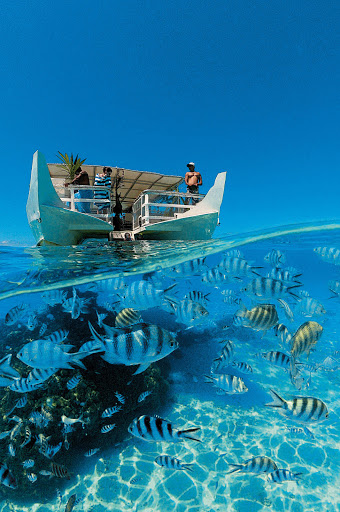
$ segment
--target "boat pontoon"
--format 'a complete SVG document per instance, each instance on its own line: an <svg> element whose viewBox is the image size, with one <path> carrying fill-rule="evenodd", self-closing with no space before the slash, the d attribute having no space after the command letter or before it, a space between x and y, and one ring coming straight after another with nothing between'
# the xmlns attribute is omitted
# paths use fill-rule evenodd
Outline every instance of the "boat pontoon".
<svg viewBox="0 0 340 512"><path fill-rule="evenodd" d="M112 186L109 199L79 198L77 192L82 189L92 191L89 195L94 197L94 192L107 188L94 186L95 175L102 172L103 166L82 165L89 175L91 185L79 185L65 187L66 173L61 164L47 164L42 153L38 151L33 155L33 160L29 195L26 208L28 220L38 245L76 245L89 238L103 238L111 240L137 240L141 239L164 240L205 240L211 237L218 223L220 207L222 202L226 176L225 172L219 173L213 186L206 195L183 193L178 191L179 185L184 181L183 177L131 170L112 167ZM77 212L78 203L86 204L89 213ZM98 208L101 202L104 209Z"/></svg>

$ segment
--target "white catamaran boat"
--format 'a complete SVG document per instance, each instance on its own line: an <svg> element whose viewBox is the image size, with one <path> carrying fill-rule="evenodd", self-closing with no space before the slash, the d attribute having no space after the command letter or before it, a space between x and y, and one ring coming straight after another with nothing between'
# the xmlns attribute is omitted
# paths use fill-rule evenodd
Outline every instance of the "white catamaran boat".
<svg viewBox="0 0 340 512"><path fill-rule="evenodd" d="M211 237L218 223L220 209L223 197L226 176L226 172L219 173L213 186L206 195L182 193L178 191L179 185L184 181L183 177L136 171L112 167L112 187L109 199L100 199L92 197L95 191L108 189L93 185L95 175L102 172L103 166L82 165L82 169L87 171L91 185L79 185L65 187L66 173L61 164L47 164L43 154L37 150L33 157L30 187L26 210L29 223L38 245L76 245L89 238L102 238L112 240L205 240ZM83 189L89 190L91 198L78 198L76 192ZM86 204L87 213L77 212L78 203ZM107 213L103 214L98 206L102 202Z"/></svg>

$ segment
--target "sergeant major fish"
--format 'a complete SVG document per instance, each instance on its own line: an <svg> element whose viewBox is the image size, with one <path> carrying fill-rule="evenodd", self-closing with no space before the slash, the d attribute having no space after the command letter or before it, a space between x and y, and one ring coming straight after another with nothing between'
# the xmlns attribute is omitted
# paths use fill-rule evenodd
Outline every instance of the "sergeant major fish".
<svg viewBox="0 0 340 512"><path fill-rule="evenodd" d="M259 277L249 282L246 287L242 290L249 296L256 299L266 300L292 296L293 297L297 297L293 291L293 290L301 285L297 284L292 286L285 286L280 280L269 278Z"/></svg>
<svg viewBox="0 0 340 512"><path fill-rule="evenodd" d="M242 378L234 375L228 374L213 374L209 376L205 376L207 382L212 384L218 388L218 394L242 394L248 391L248 389L245 384Z"/></svg>
<svg viewBox="0 0 340 512"><path fill-rule="evenodd" d="M268 474L267 479L269 481L274 483L278 483L280 484L286 481L298 481L301 477L302 473L294 473L287 469L276 469L276 470Z"/></svg>
<svg viewBox="0 0 340 512"><path fill-rule="evenodd" d="M268 263L274 267L279 267L283 266L286 262L286 255L279 250L273 249L264 257L264 261Z"/></svg>
<svg viewBox="0 0 340 512"><path fill-rule="evenodd" d="M9 326L13 325L26 316L28 309L29 311L29 306L26 304L19 304L9 310L5 317L5 323L8 327Z"/></svg>
<svg viewBox="0 0 340 512"><path fill-rule="evenodd" d="M243 326L252 328L256 330L260 330L267 331L278 323L278 315L275 306L271 304L258 305L254 307L250 310L247 309L243 303L241 303L241 309L237 310L234 316L234 319L242 318L243 322Z"/></svg>
<svg viewBox="0 0 340 512"><path fill-rule="evenodd" d="M84 352L68 353L67 351L74 347L71 345L66 345L62 346L47 340L36 340L26 344L17 355L18 359L19 359L26 364L35 368L59 368L72 369L71 364L75 364L85 369L87 369L81 361L83 358L98 352L98 348L88 352Z"/></svg>
<svg viewBox="0 0 340 512"><path fill-rule="evenodd" d="M168 469L179 470L183 470L192 471L191 464L184 463L178 459L174 457L172 457L168 455L160 455L155 459L155 463L162 467L164 467Z"/></svg>
<svg viewBox="0 0 340 512"><path fill-rule="evenodd" d="M245 259L235 257L225 256L219 264L219 268L224 272L231 276L242 277L252 277L255 275L259 275L257 271L260 267L256 267L249 265Z"/></svg>
<svg viewBox="0 0 340 512"><path fill-rule="evenodd" d="M142 320L140 312L132 308L123 308L117 315L115 319L115 327L118 328L123 328L134 325L141 322Z"/></svg>
<svg viewBox="0 0 340 512"><path fill-rule="evenodd" d="M286 400L280 397L274 390L270 390L270 392L274 401L268 404L265 404L265 406L279 409L281 414L293 420L300 422L315 422L322 421L328 417L328 410L326 404L319 399L312 397L296 397L291 400Z"/></svg>
<svg viewBox="0 0 340 512"><path fill-rule="evenodd" d="M233 469L226 474L230 474L236 472L243 472L260 474L263 473L271 473L277 469L277 465L273 460L266 456L258 456L250 459L246 461L242 464L229 464Z"/></svg>
<svg viewBox="0 0 340 512"><path fill-rule="evenodd" d="M174 430L172 424L168 421L158 417L142 416L133 420L133 421L128 428L129 433L136 437L137 437L146 441L153 441L160 442L158 441L179 442L185 439L190 439L199 442L201 441L191 436L191 433L197 432L201 428L195 427L183 430Z"/></svg>
<svg viewBox="0 0 340 512"><path fill-rule="evenodd" d="M106 326L106 336L100 336L89 323L90 330L97 341L100 341L105 354L101 356L104 360L111 364L122 364L127 366L134 365L140 365L134 375L141 373L147 369L151 363L159 360L165 357L178 348L178 343L175 339L173 333L154 325L141 324L140 328L137 330L117 335L115 329L113 330Z"/></svg>
<svg viewBox="0 0 340 512"><path fill-rule="evenodd" d="M294 359L300 356L302 353L306 352L308 356L312 348L317 342L321 336L323 331L323 327L315 321L308 321L303 324L298 328L291 341L291 355Z"/></svg>

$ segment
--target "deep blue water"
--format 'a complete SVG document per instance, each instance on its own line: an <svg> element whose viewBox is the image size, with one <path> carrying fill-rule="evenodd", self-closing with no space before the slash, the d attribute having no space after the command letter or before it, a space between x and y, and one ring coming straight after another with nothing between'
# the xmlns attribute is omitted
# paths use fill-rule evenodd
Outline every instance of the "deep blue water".
<svg viewBox="0 0 340 512"><path fill-rule="evenodd" d="M340 225L336 222L305 226L297 226L203 242L172 242L90 243L74 248L0 248L0 321L2 333L1 358L12 352L12 364L19 369L15 355L24 344L62 328L69 330L69 342L77 348L91 339L88 321L102 334L95 311L108 313L104 323L114 326L116 312L132 305L122 296L134 280L152 279L156 289L163 290L177 284L166 293L176 303L191 291L201 291L206 297L205 308L208 314L196 321L180 321L168 301L152 308L146 299L144 307L138 306L143 322L156 325L174 333L180 347L137 377L131 377L136 367L109 365L96 355L84 359L87 369L80 372L86 385L103 394L98 402L119 404L113 392L125 390L126 400L123 410L107 421L119 425L109 434L99 434L103 421L76 426L69 436L69 449L65 446L50 460L33 447L29 453L20 448L21 434L12 440L17 452L14 458L8 453L9 437L2 439L2 456L18 482L18 489L13 490L1 485L4 511L13 503L15 510L59 510L57 488L62 496L61 511L73 492L81 499L74 510L115 510L197 512L278 510L305 511L337 511L340 496L339 465L339 406L340 336L338 318L340 307L339 297L330 299L329 281L340 281L339 258L322 258L313 250L317 247L340 248ZM284 346L271 328L264 334L248 327L234 325L233 316L241 304L226 304L222 292L231 288L249 309L262 302L241 291L256 275L215 283L202 282L202 275L217 266L225 256L224 252L234 248L241 250L248 263L263 277L274 267L263 259L274 248L286 257L285 267L295 267L304 290L324 307L325 313L304 311L302 300L288 294L284 299L290 307L294 317L291 322L275 297L264 301L275 305L279 318L292 334L306 321L317 321L324 329L308 358L305 353L300 356L302 384L298 390L292 383L287 372L256 356L259 352L280 351L289 355L289 345ZM27 407L13 411L29 426L29 415L59 394L63 400L50 405L55 418L94 410L88 402L82 406L76 395L65 390L65 383L78 371L64 370L46 382L44 389L30 392ZM178 429L201 427L197 435L201 443L188 440L178 443L149 443L128 434L125 423L134 417L156 414L172 423ZM216 394L216 388L206 382L214 360L227 340L233 340L235 360L250 364L254 372L246 375L229 366L227 372L243 379L248 391L242 394ZM271 401L270 388L288 400L295 396L317 397L326 404L330 415L324 422L300 424L263 405ZM286 481L280 484L267 481L266 474L229 473L232 464L241 464L255 456L268 456L280 468L303 474L299 481ZM89 299L85 310L76 320L58 306L45 305L43 294L52 290L62 290L71 299L73 287L80 298ZM71 467L71 480L52 478L37 474L37 482L30 483L26 474L50 466L51 460ZM155 463L155 457L166 454L192 464L192 472L162 468ZM5 316L12 308L22 303L28 306L27 313L11 326L4 325ZM164 387L154 388L151 398L138 404L136 398L152 378L158 378ZM183 274L181 263L203 257L206 261L196 272ZM1 387L0 397L2 409L23 396ZM51 444L63 440L62 425L54 423ZM24 472L20 464L27 458L35 459L35 467ZM37 325L31 330L27 327L28 317L35 312ZM102 448L98 453L85 459L84 452L92 447ZM4 417L1 429L14 428ZM308 426L308 431L290 432L289 428L301 428ZM39 336L42 323L46 323L46 333ZM122 278L121 288L116 290L117 278Z"/></svg>

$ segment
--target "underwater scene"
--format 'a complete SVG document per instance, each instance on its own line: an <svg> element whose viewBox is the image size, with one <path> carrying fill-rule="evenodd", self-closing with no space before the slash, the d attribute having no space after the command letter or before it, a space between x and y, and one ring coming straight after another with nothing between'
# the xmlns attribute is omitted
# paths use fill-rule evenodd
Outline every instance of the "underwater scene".
<svg viewBox="0 0 340 512"><path fill-rule="evenodd" d="M0 511L171 512L340 511L340 224L334 223L287 227L202 242L115 242L89 241L78 247L0 248Z"/></svg>

